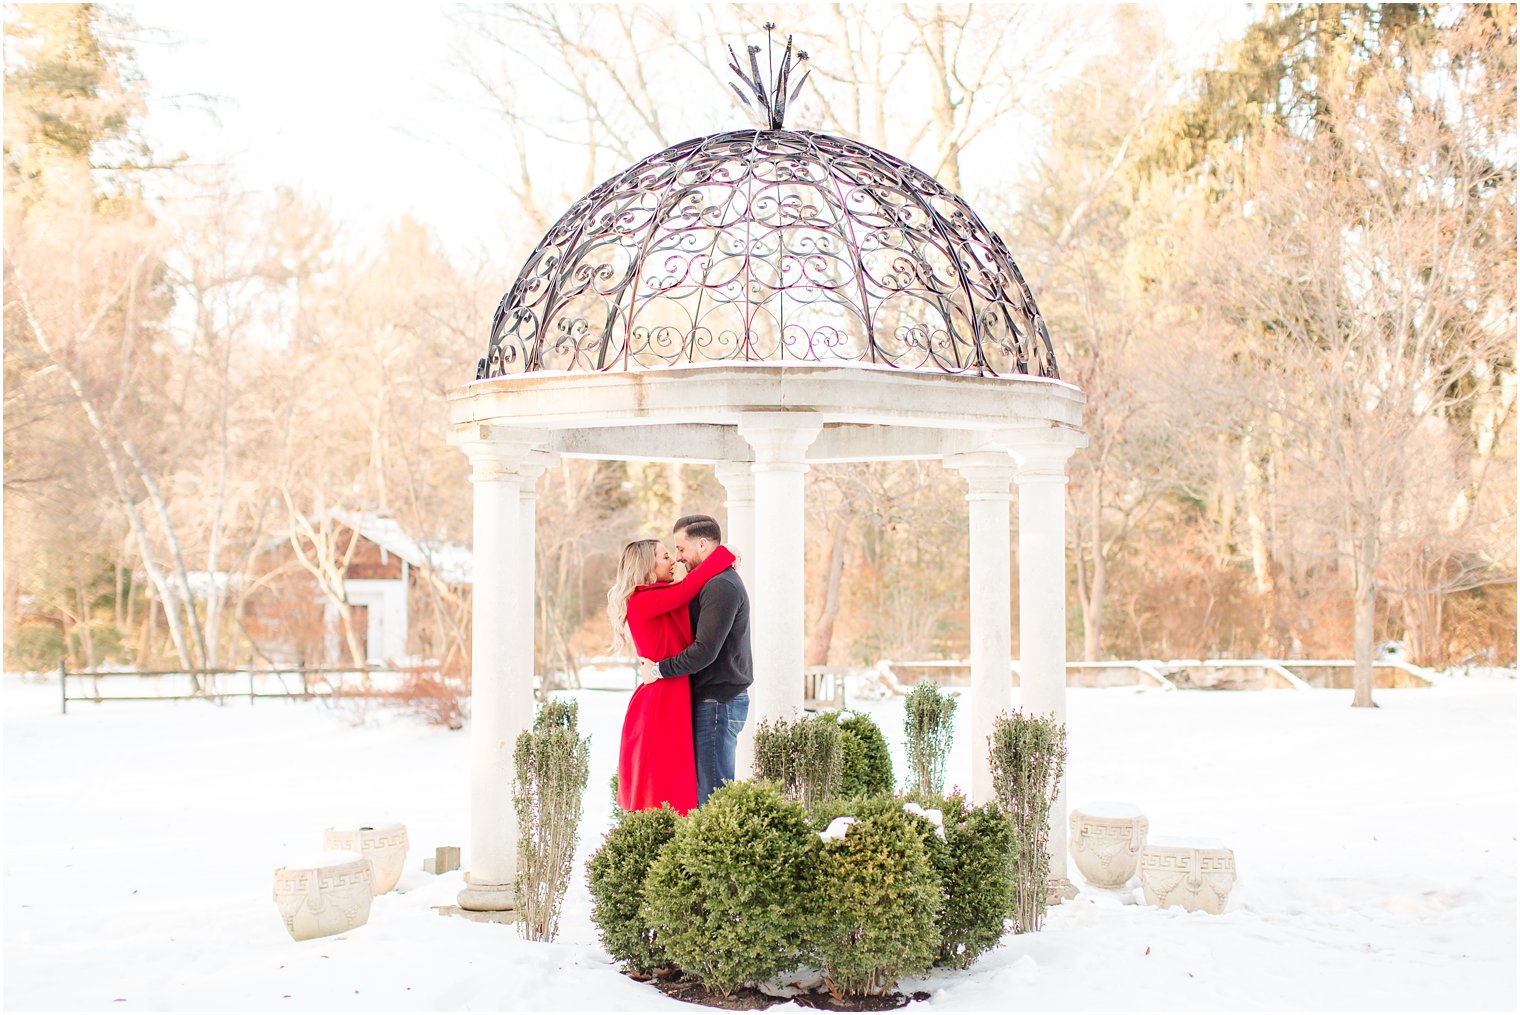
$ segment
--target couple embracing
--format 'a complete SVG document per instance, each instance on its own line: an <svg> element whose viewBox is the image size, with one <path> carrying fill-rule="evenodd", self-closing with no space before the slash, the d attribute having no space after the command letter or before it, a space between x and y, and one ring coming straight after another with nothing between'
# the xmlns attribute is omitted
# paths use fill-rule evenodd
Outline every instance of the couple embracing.
<svg viewBox="0 0 1520 1015"><path fill-rule="evenodd" d="M708 515L687 515L676 521L673 531L675 559L660 540L639 540L625 545L608 602L615 652L625 649L630 641L640 657L639 684L630 702L623 727L618 772L618 806L625 811L656 809L667 803L681 815L705 802L715 788L734 779L737 738L747 719L752 671L748 595L735 567L737 557L721 543L720 525ZM677 564L685 566L685 576L676 581Z"/></svg>

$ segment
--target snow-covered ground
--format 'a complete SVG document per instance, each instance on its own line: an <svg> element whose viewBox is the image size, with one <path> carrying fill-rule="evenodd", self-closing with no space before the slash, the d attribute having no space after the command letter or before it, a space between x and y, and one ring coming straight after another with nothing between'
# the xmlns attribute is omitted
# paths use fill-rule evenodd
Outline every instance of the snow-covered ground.
<svg viewBox="0 0 1520 1015"><path fill-rule="evenodd" d="M578 862L558 943L522 942L512 927L441 918L429 907L452 903L461 875L427 876L420 865L438 844L468 846L468 737L375 710L363 717L312 703L78 703L59 716L56 684L4 677L4 1000L7 1010L674 1009L681 1004L618 974L597 942L582 865L610 821L607 786L627 692L579 691L583 729L592 734L593 760ZM920 1009L1250 1009L1451 1010L1516 1008L1516 681L1448 678L1429 690L1379 691L1380 710L1350 710L1348 691L1234 693L1074 690L1069 693L1069 800L1133 800L1149 817L1152 836L1199 835L1220 838L1235 850L1240 878L1223 916L1157 910L1093 890L1052 911L1043 933L1008 938L967 973L942 972L903 985L932 993ZM376 899L368 925L346 935L298 943L288 939L271 899L272 872L285 858L317 849L327 824L403 820L414 848L398 891ZM901 773L901 698L862 705L885 729ZM961 736L951 762L952 781L968 783L971 745Z"/></svg>

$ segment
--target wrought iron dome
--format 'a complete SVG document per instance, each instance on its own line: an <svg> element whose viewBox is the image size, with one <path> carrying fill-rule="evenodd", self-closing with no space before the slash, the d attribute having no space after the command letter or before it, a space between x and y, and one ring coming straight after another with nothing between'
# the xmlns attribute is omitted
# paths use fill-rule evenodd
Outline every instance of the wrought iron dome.
<svg viewBox="0 0 1520 1015"><path fill-rule="evenodd" d="M647 158L601 184L571 206L533 251L494 314L487 355L478 362L477 379L540 371L625 371L700 364L870 365L981 376L1059 376L1053 350L1033 295L1002 241L959 196L904 160L851 139L782 127L791 41L775 89L766 90L751 46L752 80L733 64L767 112L767 127L726 132L682 142Z"/></svg>

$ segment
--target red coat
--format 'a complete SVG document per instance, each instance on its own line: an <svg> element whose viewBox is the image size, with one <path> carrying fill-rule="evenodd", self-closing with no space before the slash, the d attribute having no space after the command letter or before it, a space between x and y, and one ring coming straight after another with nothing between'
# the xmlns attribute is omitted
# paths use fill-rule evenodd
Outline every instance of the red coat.
<svg viewBox="0 0 1520 1015"><path fill-rule="evenodd" d="M655 809L667 802L683 816L698 804L688 675L662 678L637 687L629 704L623 727L619 759L618 806L627 811ZM735 558L726 547L719 546L681 582L639 586L630 598L626 617L638 656L657 661L679 654L693 642L688 606L708 580L733 565Z"/></svg>

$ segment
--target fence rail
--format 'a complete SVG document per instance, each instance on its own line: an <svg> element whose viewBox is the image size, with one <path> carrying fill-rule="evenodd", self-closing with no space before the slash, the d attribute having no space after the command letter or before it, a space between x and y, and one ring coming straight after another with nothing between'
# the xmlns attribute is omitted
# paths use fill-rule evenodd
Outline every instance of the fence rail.
<svg viewBox="0 0 1520 1015"><path fill-rule="evenodd" d="M439 672L433 664L402 667L240 667L152 671L130 670L69 672L64 662L58 668L61 712L66 715L69 702L160 701L245 699L252 702L262 699L312 699L381 694L396 690L409 675ZM101 679L122 685L134 677L138 686L125 688L131 693L102 693ZM89 684L89 693L70 693L71 684L78 690L82 684ZM156 687L154 693L141 693Z"/></svg>

